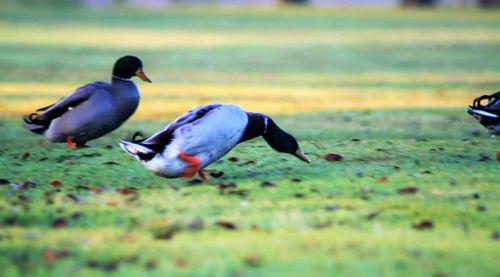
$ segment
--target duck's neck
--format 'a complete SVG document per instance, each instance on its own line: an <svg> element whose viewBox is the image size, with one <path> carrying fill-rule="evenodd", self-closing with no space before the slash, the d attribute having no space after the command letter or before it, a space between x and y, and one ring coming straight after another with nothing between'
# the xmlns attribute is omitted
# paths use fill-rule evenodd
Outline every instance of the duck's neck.
<svg viewBox="0 0 500 277"><path fill-rule="evenodd" d="M112 83L112 92L120 95L121 96L125 96L125 97L138 95L138 90L134 82L130 79L123 78L119 77L113 75L112 78L111 85Z"/></svg>
<svg viewBox="0 0 500 277"><path fill-rule="evenodd" d="M296 140L289 134L280 128L271 118L266 115L258 113L253 113L247 112L248 122L246 129L244 134L240 140L242 142L252 139L261 135L265 140L271 147L277 151L285 153L294 153L298 148Z"/></svg>
<svg viewBox="0 0 500 277"><path fill-rule="evenodd" d="M111 84L111 93L115 102L115 104L119 107L116 111L116 115L122 118L128 118L136 109L139 103L140 97L139 92L135 84L132 80L120 78L113 76Z"/></svg>
<svg viewBox="0 0 500 277"><path fill-rule="evenodd" d="M269 117L263 114L257 113L247 112L248 123L244 133L242 137L240 138L240 142L243 142L254 138L260 136L264 135L267 131L268 125L270 121L271 121Z"/></svg>
<svg viewBox="0 0 500 277"><path fill-rule="evenodd" d="M112 76L112 83L119 82L134 82L129 78L124 78L113 75Z"/></svg>

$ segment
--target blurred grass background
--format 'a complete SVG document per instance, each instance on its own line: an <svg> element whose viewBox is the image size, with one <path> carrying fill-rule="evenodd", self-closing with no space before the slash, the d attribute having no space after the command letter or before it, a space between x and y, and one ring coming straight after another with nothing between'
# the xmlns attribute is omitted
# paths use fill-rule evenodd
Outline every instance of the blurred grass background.
<svg viewBox="0 0 500 277"><path fill-rule="evenodd" d="M214 102L232 102L249 109L257 108L271 114L374 108L412 107L462 107L476 96L497 89L500 84L498 77L500 58L497 52L500 46L500 24L496 10L364 9L328 9L284 7L280 9L246 8L177 8L155 11L148 11L125 8L94 10L70 7L56 9L39 7L35 8L11 7L0 10L0 64L0 113L18 116L62 97L81 84L97 80L108 81L114 60L125 54L135 54L143 59L146 71L154 81L153 85L139 84L143 99L135 118L174 117L192 106Z"/></svg>

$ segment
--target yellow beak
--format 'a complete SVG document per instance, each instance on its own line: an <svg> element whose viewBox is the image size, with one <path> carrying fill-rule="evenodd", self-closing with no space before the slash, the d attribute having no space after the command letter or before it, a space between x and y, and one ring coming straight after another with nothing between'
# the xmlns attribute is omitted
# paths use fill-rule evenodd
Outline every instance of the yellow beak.
<svg viewBox="0 0 500 277"><path fill-rule="evenodd" d="M300 148L294 153L292 154L294 155L300 159L301 160L307 163L311 163L311 161L303 152Z"/></svg>
<svg viewBox="0 0 500 277"><path fill-rule="evenodd" d="M143 81L150 83L152 82L146 75L142 69L143 68L141 68L137 70L135 75L141 79Z"/></svg>

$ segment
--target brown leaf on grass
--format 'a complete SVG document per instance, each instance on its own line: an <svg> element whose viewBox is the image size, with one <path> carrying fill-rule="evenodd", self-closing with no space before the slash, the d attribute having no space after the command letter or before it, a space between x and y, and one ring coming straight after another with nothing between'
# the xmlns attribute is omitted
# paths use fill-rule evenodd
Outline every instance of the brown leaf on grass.
<svg viewBox="0 0 500 277"><path fill-rule="evenodd" d="M108 262L102 265L102 269L105 271L110 272L116 271L118 267L118 262L114 261L109 261L111 262Z"/></svg>
<svg viewBox="0 0 500 277"><path fill-rule="evenodd" d="M237 162L240 160L236 157L231 157L227 159L231 162Z"/></svg>
<svg viewBox="0 0 500 277"><path fill-rule="evenodd" d="M28 181L24 182L15 188L18 190L27 190L29 188L36 188L37 186L37 184L35 182Z"/></svg>
<svg viewBox="0 0 500 277"><path fill-rule="evenodd" d="M77 185L75 188L78 190L83 190L87 191L91 189L87 186L81 185Z"/></svg>
<svg viewBox="0 0 500 277"><path fill-rule="evenodd" d="M203 183L203 180L199 179L192 179L188 181L188 185L192 186L199 185Z"/></svg>
<svg viewBox="0 0 500 277"><path fill-rule="evenodd" d="M20 203L25 203L29 202L29 198L27 196L23 195L18 195L18 199Z"/></svg>
<svg viewBox="0 0 500 277"><path fill-rule="evenodd" d="M126 187L124 188L118 188L117 187L116 192L122 195L127 195L138 194L137 189L134 187Z"/></svg>
<svg viewBox="0 0 500 277"><path fill-rule="evenodd" d="M387 181L388 179L388 177L386 176L382 176L376 181L379 183L383 183Z"/></svg>
<svg viewBox="0 0 500 277"><path fill-rule="evenodd" d="M412 224L412 228L418 230L426 230L433 229L434 226L432 221L430 220L423 220L418 223L416 223Z"/></svg>
<svg viewBox="0 0 500 277"><path fill-rule="evenodd" d="M398 193L401 194L413 194L419 191L419 189L418 188L409 186L410 187L405 187L398 189Z"/></svg>
<svg viewBox="0 0 500 277"><path fill-rule="evenodd" d="M55 254L57 258L65 258L71 256L71 254L68 250L64 249L60 249L60 250L55 251Z"/></svg>
<svg viewBox="0 0 500 277"><path fill-rule="evenodd" d="M243 164L247 166L255 165L256 163L256 161L250 160L246 162Z"/></svg>
<svg viewBox="0 0 500 277"><path fill-rule="evenodd" d="M148 260L146 263L145 268L146 266L146 268L151 270L156 268L157 266L157 264L155 260Z"/></svg>
<svg viewBox="0 0 500 277"><path fill-rule="evenodd" d="M275 187L277 186L273 183L268 181L265 181L261 183L260 186L263 187Z"/></svg>
<svg viewBox="0 0 500 277"><path fill-rule="evenodd" d="M54 180L50 182L50 185L53 186L57 187L62 185L62 182L58 180Z"/></svg>
<svg viewBox="0 0 500 277"><path fill-rule="evenodd" d="M478 161L481 162L486 162L491 161L491 158L487 155L483 153L481 153L480 152Z"/></svg>
<svg viewBox="0 0 500 277"><path fill-rule="evenodd" d="M94 153L87 153L80 156L81 157L98 157L103 155L101 154L96 152Z"/></svg>
<svg viewBox="0 0 500 277"><path fill-rule="evenodd" d="M80 212L74 212L71 216L72 219L75 220L79 219L82 215L82 213Z"/></svg>
<svg viewBox="0 0 500 277"><path fill-rule="evenodd" d="M225 229L230 230L236 230L237 228L238 227L234 224L230 222L224 221L218 221L214 223L216 224L214 225L216 225Z"/></svg>
<svg viewBox="0 0 500 277"><path fill-rule="evenodd" d="M496 159L499 163L500 161L500 151L497 151L496 154Z"/></svg>
<svg viewBox="0 0 500 277"><path fill-rule="evenodd" d="M186 267L187 263L185 260L186 259L178 258L180 259L176 259L175 262L175 266L181 268L182 268Z"/></svg>
<svg viewBox="0 0 500 277"><path fill-rule="evenodd" d="M261 259L259 257L255 256L246 256L244 260L246 265L250 266L251 267L259 267L262 263Z"/></svg>
<svg viewBox="0 0 500 277"><path fill-rule="evenodd" d="M68 224L67 220L66 219L61 217L62 218L57 218L53 221L52 226L54 228L63 228L67 226Z"/></svg>
<svg viewBox="0 0 500 277"><path fill-rule="evenodd" d="M22 160L24 160L28 159L31 155L31 153L29 152L24 152L21 157Z"/></svg>
<svg viewBox="0 0 500 277"><path fill-rule="evenodd" d="M328 154L327 154L323 157L325 160L330 162L335 161L341 161L343 158L344 157L338 154L330 153Z"/></svg>
<svg viewBox="0 0 500 277"><path fill-rule="evenodd" d="M226 184L219 184L218 187L221 192L225 192L223 191L229 188L237 188L237 184L233 182Z"/></svg>
<svg viewBox="0 0 500 277"><path fill-rule="evenodd" d="M374 211L370 213L366 216L367 221L368 220L371 220L377 217L382 212L380 211Z"/></svg>
<svg viewBox="0 0 500 277"><path fill-rule="evenodd" d="M175 233L174 231L168 231L167 229L167 231L159 233L154 236L155 239L160 240L168 240L172 239Z"/></svg>
<svg viewBox="0 0 500 277"><path fill-rule="evenodd" d="M224 176L224 172L223 171L220 171L216 172L210 172L209 175L214 178L219 178Z"/></svg>
<svg viewBox="0 0 500 277"><path fill-rule="evenodd" d="M90 191L91 192L98 194L103 192L102 188L98 187L94 187L96 188L91 188Z"/></svg>
<svg viewBox="0 0 500 277"><path fill-rule="evenodd" d="M228 194L233 195L237 195L243 198L245 198L249 193L249 191L248 190L240 189L238 190L232 190L228 192Z"/></svg>

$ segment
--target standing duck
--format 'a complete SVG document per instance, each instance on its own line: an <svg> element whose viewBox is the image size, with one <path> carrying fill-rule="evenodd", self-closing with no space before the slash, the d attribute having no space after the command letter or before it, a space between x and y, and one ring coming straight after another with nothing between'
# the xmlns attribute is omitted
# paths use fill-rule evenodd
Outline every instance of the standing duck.
<svg viewBox="0 0 500 277"><path fill-rule="evenodd" d="M160 131L145 139L135 140L136 135L129 141L121 140L120 145L123 150L137 159L147 168L159 175L166 178L187 177L192 177L198 172L203 179L208 180L203 168L222 157L238 144L261 135L271 147L277 151L294 155L303 161L310 163L310 159L302 152L295 138L283 130L268 116L263 114L247 112L234 105L211 104L199 107L189 111L176 119Z"/></svg>
<svg viewBox="0 0 500 277"><path fill-rule="evenodd" d="M74 149L84 147L87 141L100 137L116 129L126 121L135 111L138 106L140 97L138 89L131 79L134 75L146 82L152 83L144 72L142 62L139 58L132 56L125 56L118 59L114 65L111 83L101 82L95 82L87 84L77 89L72 93L52 105L36 110L42 113L33 113L24 118L25 123L24 127L33 132L42 135L52 142L66 142L69 149Z"/></svg>
<svg viewBox="0 0 500 277"><path fill-rule="evenodd" d="M469 106L467 110L467 113L473 116L482 125L493 135L500 135L500 91L499 91L491 95L484 95L477 98L473 100L473 105ZM487 100L489 102L485 104L487 105L482 105L483 100Z"/></svg>

